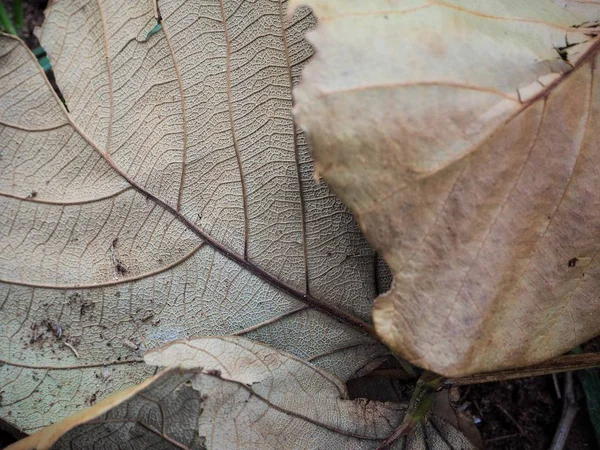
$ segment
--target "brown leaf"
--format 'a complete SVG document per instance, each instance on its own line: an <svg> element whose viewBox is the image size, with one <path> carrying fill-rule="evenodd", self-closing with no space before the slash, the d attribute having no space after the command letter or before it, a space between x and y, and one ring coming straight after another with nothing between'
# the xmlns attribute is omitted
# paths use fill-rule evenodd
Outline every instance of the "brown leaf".
<svg viewBox="0 0 600 450"><path fill-rule="evenodd" d="M348 399L344 383L338 378L295 357L243 338L198 338L187 341L178 341L150 353L145 358L148 363L173 366L140 385L118 394L64 422L47 428L14 445L11 450L62 448L112 448L125 443L141 448L178 448L255 449L312 448L375 449L401 419L406 407L400 404ZM407 446L400 443L395 447L410 450L429 448L433 450L474 449L462 435L444 420L434 417L407 438Z"/></svg>
<svg viewBox="0 0 600 450"><path fill-rule="evenodd" d="M377 299L373 316L378 333L387 344L417 365L450 376L530 364L558 355L600 333L600 276L597 256L600 249L600 200L597 168L600 163L600 104L597 69L599 4L543 0L523 2L433 1L362 2L297 0L292 3L311 6L320 24L308 37L316 50L315 58L304 70L302 84L295 90L295 118L309 136L318 172L353 211L366 235L390 266L395 279L391 290Z"/></svg>
<svg viewBox="0 0 600 450"><path fill-rule="evenodd" d="M68 106L67 112L48 84L36 60L18 40L4 35L0 39L0 334L0 417L30 433L154 374L141 361L141 353L167 342L196 335L243 335L291 352L346 379L389 352L369 334L372 300L376 296L375 255L350 214L323 183L315 184L304 136L296 130L291 114L291 90L312 50L302 37L315 21L307 9L286 20L284 4L266 0L209 2L159 1L162 28L155 33L158 17L154 1L65 0L51 3L40 37Z"/></svg>

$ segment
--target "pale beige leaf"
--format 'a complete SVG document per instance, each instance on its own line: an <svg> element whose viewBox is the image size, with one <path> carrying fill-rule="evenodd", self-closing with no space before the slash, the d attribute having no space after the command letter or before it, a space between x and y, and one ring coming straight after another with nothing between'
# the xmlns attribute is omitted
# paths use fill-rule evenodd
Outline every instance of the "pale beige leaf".
<svg viewBox="0 0 600 450"><path fill-rule="evenodd" d="M156 23L154 1L65 0L51 3L40 38L47 51L69 111L62 107L32 54L13 37L0 37L0 392L0 416L29 433L153 374L140 360L142 351L188 336L235 334L248 336L300 356L346 380L388 352L369 335L372 300L377 294L375 255L362 236L351 215L323 184L316 184L304 137L295 128L291 114L291 89L312 50L302 37L315 21L307 9L286 20L284 3L265 1L192 2L161 0L162 31L149 36Z"/></svg>
<svg viewBox="0 0 600 450"><path fill-rule="evenodd" d="M244 449L375 449L400 421L405 410L405 405L362 400L349 400L344 383L336 377L298 358L244 338L198 338L187 341L177 341L146 355L145 360L151 364L174 366L126 393L116 395L112 410L106 411L105 404L90 409L85 417L65 421L65 426L54 425L16 444L13 449L48 449L56 442L54 448L87 448L110 449L127 444L137 448ZM442 419L432 417L404 442L399 442L395 448L443 450L466 450L474 448L459 432Z"/></svg>
<svg viewBox="0 0 600 450"><path fill-rule="evenodd" d="M564 352L600 332L600 261L600 185L597 171L600 163L600 90L596 68L600 6L597 2L536 0L524 2L507 0L483 2L473 0L353 1L295 0L294 5L307 4L314 10L320 26L308 36L317 53L304 70L302 84L295 90L295 116L310 138L318 172L353 211L369 240L388 262L395 279L391 291L377 299L373 316L381 339L415 364L451 376L534 363Z"/></svg>

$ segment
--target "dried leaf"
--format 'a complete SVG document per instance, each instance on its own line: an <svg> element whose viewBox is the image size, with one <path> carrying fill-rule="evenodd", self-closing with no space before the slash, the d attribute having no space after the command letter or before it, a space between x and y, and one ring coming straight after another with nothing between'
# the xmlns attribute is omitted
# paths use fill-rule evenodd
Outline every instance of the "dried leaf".
<svg viewBox="0 0 600 450"><path fill-rule="evenodd" d="M308 37L317 54L304 70L302 82L295 91L295 117L310 139L317 170L355 214L368 239L387 261L395 278L391 291L377 298L373 317L377 331L386 343L415 364L449 376L455 376L535 363L562 353L600 333L600 282L598 254L600 250L600 189L597 172L600 162L600 103L597 70L600 4L594 2L536 0L527 2L458 0L362 1L293 0L293 5L310 5L320 24Z"/></svg>
<svg viewBox="0 0 600 450"><path fill-rule="evenodd" d="M297 358L243 338L198 338L187 341L177 341L148 354L145 358L149 364L176 365L125 393L114 395L112 409L107 411L106 402L88 410L86 416L49 427L18 443L10 449L49 449L56 441L55 448L111 448L126 442L140 448L183 448L254 449L311 448L374 449L393 429L405 411L405 405L361 400L349 400L344 383L340 379ZM441 419L433 417L414 434L409 437L407 447L400 442L396 447L411 450L428 448L432 450L453 449L475 449L453 427Z"/></svg>
<svg viewBox="0 0 600 450"><path fill-rule="evenodd" d="M39 37L50 58L69 112L61 105L35 59L17 39L0 37L0 390L0 417L30 433L154 374L141 361L141 353L167 342L196 335L239 334L290 352L347 379L389 352L369 335L372 300L376 295L375 256L350 214L323 184L315 184L304 137L295 128L291 114L291 88L312 51L302 36L315 22L307 9L287 21L284 4L268 1L191 2L160 0L160 16L153 1L52 1Z"/></svg>

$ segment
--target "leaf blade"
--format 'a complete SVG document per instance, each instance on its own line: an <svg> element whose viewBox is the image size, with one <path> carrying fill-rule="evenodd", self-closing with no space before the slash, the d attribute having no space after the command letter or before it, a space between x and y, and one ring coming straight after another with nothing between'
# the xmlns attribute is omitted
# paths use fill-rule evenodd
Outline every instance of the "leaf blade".
<svg viewBox="0 0 600 450"><path fill-rule="evenodd" d="M295 117L309 136L319 172L353 211L371 242L390 265L395 281L391 291L377 299L374 312L375 327L386 343L415 364L451 376L530 364L558 355L599 333L594 295L596 247L589 240L594 233L596 216L576 203L582 199L592 202L593 169L583 161L595 160L595 137L587 130L597 122L594 61L598 45L596 26L597 6L569 10L542 0L517 9L507 1L486 5L475 2L411 3L392 5L331 4L319 1L293 2L311 6L322 24L308 37L316 49L316 58L306 67L302 84L295 90ZM368 15L370 41L377 53L355 36L356 24ZM577 269L568 266L570 252L582 257ZM339 42L349 42L341 52ZM568 56L556 53L567 48Z"/></svg>
<svg viewBox="0 0 600 450"><path fill-rule="evenodd" d="M260 3L264 19L227 3L227 20L236 54L231 57L233 112L249 184L249 225L248 256L244 257L239 171L233 150L223 98L225 52L218 45L224 34L221 17L161 1L162 31L145 40L157 22L152 2L118 3L53 2L40 36L70 110L66 113L28 53L18 46L2 56L14 58L2 67L20 67L19 75L4 73L0 104L4 147L0 183L3 197L0 275L3 301L0 305L3 377L10 382L0 409L2 416L30 432L85 405L86 399L99 398L149 376L139 363L140 352L179 338L205 334L242 334L292 352L347 378L388 352L370 337L347 326L348 321L370 331L369 314L376 283L373 254L347 210L324 186L313 183L312 165L303 136L295 131L289 110L291 104L290 83L296 83L302 62L312 54L301 33L314 22L306 10L290 23L283 22L280 4ZM287 32L290 69L281 40L281 29ZM197 43L213 34L217 40L205 46ZM210 81L199 87L193 81L206 75ZM263 55L269 54L283 64L272 65ZM79 402L66 401L76 391L81 393ZM34 416L27 414L35 407L46 414ZM205 25L215 33L193 32ZM185 53L200 49L204 56ZM192 125L184 127L183 113ZM104 377L104 364L112 375Z"/></svg>

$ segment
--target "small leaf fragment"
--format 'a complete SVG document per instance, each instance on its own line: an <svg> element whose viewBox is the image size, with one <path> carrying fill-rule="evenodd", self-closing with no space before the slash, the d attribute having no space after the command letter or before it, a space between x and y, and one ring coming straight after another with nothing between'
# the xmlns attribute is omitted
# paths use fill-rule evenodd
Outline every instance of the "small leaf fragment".
<svg viewBox="0 0 600 450"><path fill-rule="evenodd" d="M151 38L150 37L162 30L162 23L158 22L157 23L151 30L150 30L146 36L145 41L147 41Z"/></svg>

